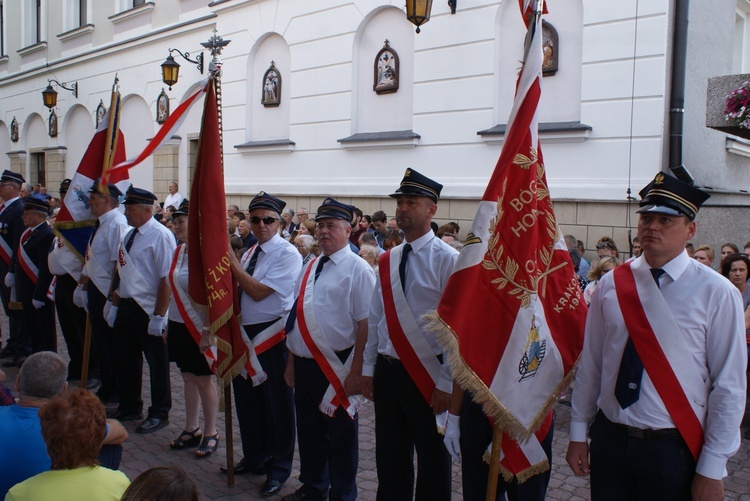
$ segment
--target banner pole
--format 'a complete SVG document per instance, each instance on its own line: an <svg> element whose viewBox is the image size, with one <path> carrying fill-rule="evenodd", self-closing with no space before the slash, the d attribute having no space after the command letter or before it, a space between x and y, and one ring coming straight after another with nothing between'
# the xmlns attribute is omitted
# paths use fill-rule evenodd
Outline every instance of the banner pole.
<svg viewBox="0 0 750 501"><path fill-rule="evenodd" d="M490 458L490 465L488 479L486 501L495 501L497 492L498 479L500 468L500 454L502 442L502 437L503 433L499 426L495 425L493 427L493 437Z"/></svg>

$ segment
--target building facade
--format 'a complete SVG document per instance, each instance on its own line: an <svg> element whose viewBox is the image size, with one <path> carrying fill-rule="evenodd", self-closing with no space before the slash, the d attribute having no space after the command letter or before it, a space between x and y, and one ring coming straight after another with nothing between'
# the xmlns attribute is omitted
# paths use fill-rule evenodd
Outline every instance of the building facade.
<svg viewBox="0 0 750 501"><path fill-rule="evenodd" d="M194 57L199 53L213 30L231 43L224 49L222 81L225 177L228 202L244 206L259 189L282 196L291 206L314 209L328 195L352 202L368 214L380 209L393 216L395 206L387 196L410 166L445 184L438 220L457 220L467 228L499 154L523 49L524 28L515 0L460 0L455 16L444 1L434 2L431 19L418 35L405 17L402 0L123 0L2 0L0 79L0 168L10 168L55 190L61 179L72 176L94 132L99 105L107 107L115 74L123 97L121 120L129 157L139 153L158 129L159 95L165 92L172 110L202 79L196 67L174 53L182 74L171 90L161 81L160 66L173 47ZM634 218L636 194L667 161L674 0L603 2L595 0L558 0L548 3L545 75L541 105L541 136L549 185L563 232L575 234L591 250L599 237L609 234L625 249ZM699 186L710 187L713 196L700 216L698 243L750 240L744 221L750 175L750 143L705 127L707 78L749 71L745 14L750 8L745 0L718 0L690 5L684 161ZM201 106L195 106L178 132L158 153L131 171L133 184L155 191L163 200L170 180L178 180L181 193L188 195L200 126ZM77 85L77 97L60 87L54 119L39 95L50 79Z"/></svg>

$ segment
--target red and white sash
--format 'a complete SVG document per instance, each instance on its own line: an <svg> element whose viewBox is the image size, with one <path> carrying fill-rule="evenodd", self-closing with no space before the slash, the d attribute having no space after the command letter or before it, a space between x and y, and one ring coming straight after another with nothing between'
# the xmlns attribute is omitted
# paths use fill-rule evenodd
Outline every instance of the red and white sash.
<svg viewBox="0 0 750 501"><path fill-rule="evenodd" d="M271 325L259 333L250 341L244 328L240 329L243 340L248 349L249 361L249 368L246 364L248 375L252 379L253 386L257 386L267 380L267 373L264 371L258 358L259 355L271 348L286 338L285 331L285 327L286 317L281 317Z"/></svg>
<svg viewBox="0 0 750 501"><path fill-rule="evenodd" d="M174 300L181 317L196 345L200 346L201 336L201 332L203 325L203 320L200 314L193 306L187 291L182 287L175 276L175 272L180 269L186 256L185 252L186 248L185 244L180 244L177 248L174 254L168 277L169 283L172 290ZM216 373L216 358L215 347L212 347L204 353L207 362L211 368L212 372Z"/></svg>
<svg viewBox="0 0 750 501"><path fill-rule="evenodd" d="M344 387L344 382L349 374L354 356L354 350L351 351L345 363L340 360L325 338L316 320L313 303L314 293L314 273L310 272L316 267L317 258L308 265L303 277L296 312L296 326L303 340L327 379L330 383L319 406L320 411L327 415L332 417L339 405L343 407L351 418L355 417L364 400L360 395L347 396Z"/></svg>
<svg viewBox="0 0 750 501"><path fill-rule="evenodd" d="M704 382L698 370L687 362L694 359L683 339L681 331L651 274L647 262L642 259L616 267L613 276L618 302L627 329L646 371L676 426L697 461L704 441L703 426L706 416L708 388L710 381Z"/></svg>
<svg viewBox="0 0 750 501"><path fill-rule="evenodd" d="M120 244L120 248L118 254L118 260L117 264L121 281L127 280L129 290L134 292L132 299L149 315L155 310L156 298L154 292L154 286L147 281L132 262L128 252L125 247L125 239Z"/></svg>
<svg viewBox="0 0 750 501"><path fill-rule="evenodd" d="M433 392L441 373L441 364L437 358L419 326L406 300L399 274L399 265L402 254L403 246L398 246L379 256L379 268L385 316L390 339L399 358L427 403L431 402ZM447 419L447 412L436 417L438 429L444 431Z"/></svg>
<svg viewBox="0 0 750 501"><path fill-rule="evenodd" d="M85 256L85 267L89 277L100 291L104 291L105 294L111 288L112 275L105 270L96 254L91 251L91 245L89 244L86 249Z"/></svg>
<svg viewBox="0 0 750 501"><path fill-rule="evenodd" d="M12 251L10 246L3 237L0 237L0 257L7 266L9 266L11 261Z"/></svg>
<svg viewBox="0 0 750 501"><path fill-rule="evenodd" d="M19 246L18 258L18 262L22 269L35 286L37 284L39 272L38 267L33 262L30 257L26 252L24 248L24 243L30 238L32 230L31 228L27 228L22 234Z"/></svg>
<svg viewBox="0 0 750 501"><path fill-rule="evenodd" d="M251 341L243 327L240 329L243 340L248 349L248 364L246 364L246 368L248 375L251 379L253 386L257 386L267 380L267 374L263 369L258 358L259 355L271 348L286 338L285 329L286 317L281 317L271 325L259 333ZM257 246L257 244L244 254L240 265L245 269L249 261Z"/></svg>

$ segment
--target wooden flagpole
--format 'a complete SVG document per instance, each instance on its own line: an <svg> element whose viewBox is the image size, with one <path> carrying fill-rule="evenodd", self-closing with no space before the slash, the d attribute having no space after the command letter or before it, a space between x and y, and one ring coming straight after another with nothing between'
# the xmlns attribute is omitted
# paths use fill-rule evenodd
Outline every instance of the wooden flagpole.
<svg viewBox="0 0 750 501"><path fill-rule="evenodd" d="M499 426L496 423L493 427L493 437L490 458L490 465L488 479L486 501L495 501L497 492L498 479L500 468L500 454L502 442L502 436L503 432Z"/></svg>

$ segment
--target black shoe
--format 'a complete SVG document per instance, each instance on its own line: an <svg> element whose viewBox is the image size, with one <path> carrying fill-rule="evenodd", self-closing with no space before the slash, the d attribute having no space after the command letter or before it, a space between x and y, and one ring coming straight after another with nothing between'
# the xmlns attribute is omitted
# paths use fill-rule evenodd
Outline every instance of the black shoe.
<svg viewBox="0 0 750 501"><path fill-rule="evenodd" d="M121 421L137 421L143 419L143 413L128 413L122 412L118 410L118 411L113 414L112 418Z"/></svg>
<svg viewBox="0 0 750 501"><path fill-rule="evenodd" d="M164 419L156 417L148 417L136 428L135 432L141 434L146 434L154 432L168 425L169 423L168 419L164 418Z"/></svg>
<svg viewBox="0 0 750 501"><path fill-rule="evenodd" d="M251 468L247 462L245 458L244 458L234 465L234 475L242 475L248 473L255 475L265 475L266 471L262 466ZM224 466L220 466L220 470L222 474L227 474L227 468Z"/></svg>
<svg viewBox="0 0 750 501"><path fill-rule="evenodd" d="M319 497L311 497L306 494L302 492L302 488L301 488L291 494L287 495L282 498L282 501L320 501L323 499Z"/></svg>
<svg viewBox="0 0 750 501"><path fill-rule="evenodd" d="M22 356L15 356L15 357L2 363L2 366L7 368L14 367L21 367L21 366L26 359L28 357Z"/></svg>
<svg viewBox="0 0 750 501"><path fill-rule="evenodd" d="M260 495L264 497L269 497L274 495L280 492L283 483L275 479L268 478L260 492Z"/></svg>

